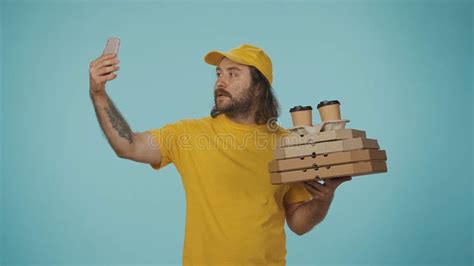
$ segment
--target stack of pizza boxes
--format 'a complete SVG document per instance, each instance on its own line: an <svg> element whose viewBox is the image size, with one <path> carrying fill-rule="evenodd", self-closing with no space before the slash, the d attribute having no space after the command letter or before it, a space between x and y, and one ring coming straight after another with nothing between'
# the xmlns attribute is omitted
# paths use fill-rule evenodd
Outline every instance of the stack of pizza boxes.
<svg viewBox="0 0 474 266"><path fill-rule="evenodd" d="M289 129L289 133L280 139L274 153L274 159L268 165L272 184L277 184L317 180L347 176L356 176L387 172L386 157L385 151L381 150L376 139L367 138L365 131L345 128L348 120L342 120L340 113L340 102L336 100L320 102L317 107L322 123L312 126L312 106L297 106L290 109L294 127Z"/></svg>

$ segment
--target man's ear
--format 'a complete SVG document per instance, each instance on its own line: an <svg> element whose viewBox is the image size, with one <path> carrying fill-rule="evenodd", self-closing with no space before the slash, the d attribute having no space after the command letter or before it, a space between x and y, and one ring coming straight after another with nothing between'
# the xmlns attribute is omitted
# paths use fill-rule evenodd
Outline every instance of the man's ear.
<svg viewBox="0 0 474 266"><path fill-rule="evenodd" d="M258 84L257 86L256 84L255 91L255 95L257 98L264 97L265 92L262 86L260 85L262 84Z"/></svg>

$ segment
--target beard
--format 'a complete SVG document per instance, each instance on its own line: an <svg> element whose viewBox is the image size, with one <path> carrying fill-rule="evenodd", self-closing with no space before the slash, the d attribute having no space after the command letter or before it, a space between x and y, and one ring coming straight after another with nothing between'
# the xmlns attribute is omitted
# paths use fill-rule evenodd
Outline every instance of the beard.
<svg viewBox="0 0 474 266"><path fill-rule="evenodd" d="M248 114L251 110L254 104L255 100L255 88L252 86L243 91L238 95L233 96L225 90L221 89L216 89L214 93L214 109L220 113L223 113L227 115L232 116ZM218 95L222 95L219 98Z"/></svg>

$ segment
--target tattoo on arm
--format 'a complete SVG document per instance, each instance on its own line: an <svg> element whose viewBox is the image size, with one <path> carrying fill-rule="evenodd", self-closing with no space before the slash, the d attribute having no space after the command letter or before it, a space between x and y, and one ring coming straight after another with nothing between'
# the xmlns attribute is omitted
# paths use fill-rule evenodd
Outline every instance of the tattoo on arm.
<svg viewBox="0 0 474 266"><path fill-rule="evenodd" d="M107 97L109 108L105 107L104 110L105 110L112 125L114 129L118 132L119 136L128 140L130 144L133 142L132 135L132 131L127 123L113 103L109 97Z"/></svg>

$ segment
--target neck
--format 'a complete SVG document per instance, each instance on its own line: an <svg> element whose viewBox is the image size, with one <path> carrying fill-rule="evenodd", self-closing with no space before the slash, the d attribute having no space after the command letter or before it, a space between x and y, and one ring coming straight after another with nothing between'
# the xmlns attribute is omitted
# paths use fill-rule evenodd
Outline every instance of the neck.
<svg viewBox="0 0 474 266"><path fill-rule="evenodd" d="M256 114L255 116L256 110L255 106L251 108L250 109L250 110L246 112L232 113L227 113L226 116L230 118L229 119L236 123L245 124L256 124L255 120Z"/></svg>
<svg viewBox="0 0 474 266"><path fill-rule="evenodd" d="M243 124L255 124L255 116L243 114L226 114L229 118L231 120L236 123Z"/></svg>

